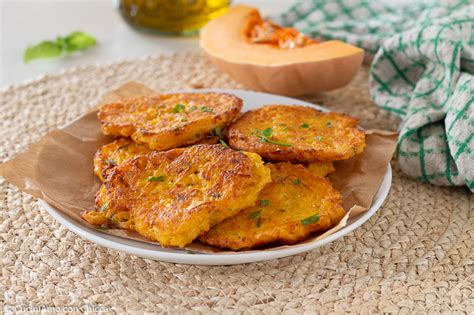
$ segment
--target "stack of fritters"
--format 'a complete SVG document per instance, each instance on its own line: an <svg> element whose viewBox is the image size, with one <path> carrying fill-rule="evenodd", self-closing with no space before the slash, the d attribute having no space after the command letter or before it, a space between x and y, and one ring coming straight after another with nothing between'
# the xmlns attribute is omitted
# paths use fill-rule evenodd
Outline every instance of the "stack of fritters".
<svg viewBox="0 0 474 315"><path fill-rule="evenodd" d="M83 218L92 224L132 230L167 247L174 246L183 247L198 238L201 242L234 250L249 249L269 244L292 244L302 240L313 232L326 230L337 224L344 215L341 197L325 176L335 170L332 161L346 159L362 152L365 145L364 133L357 128L357 120L342 114L330 113L326 114L308 107L298 106L270 105L240 115L242 100L230 94L211 93L167 94L126 100L116 103L103 105L98 114L104 134L120 136L97 151L94 161L94 172L104 182L96 196L96 210L84 213Z"/></svg>

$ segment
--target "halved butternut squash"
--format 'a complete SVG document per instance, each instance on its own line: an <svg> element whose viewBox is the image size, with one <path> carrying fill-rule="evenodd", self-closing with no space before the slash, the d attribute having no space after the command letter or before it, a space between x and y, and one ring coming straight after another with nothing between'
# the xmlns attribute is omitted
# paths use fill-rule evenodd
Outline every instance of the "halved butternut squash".
<svg viewBox="0 0 474 315"><path fill-rule="evenodd" d="M216 65L234 79L250 89L291 96L310 94L339 88L350 82L357 72L362 62L364 54L363 49L335 40L319 42L308 38L295 30L282 28L262 19L257 9L243 5L239 5L232 8L228 13L209 22L201 31L200 45Z"/></svg>

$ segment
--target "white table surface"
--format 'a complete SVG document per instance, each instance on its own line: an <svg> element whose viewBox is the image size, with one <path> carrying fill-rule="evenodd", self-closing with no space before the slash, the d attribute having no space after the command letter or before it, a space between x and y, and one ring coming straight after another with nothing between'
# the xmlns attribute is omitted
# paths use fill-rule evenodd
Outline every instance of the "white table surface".
<svg viewBox="0 0 474 315"><path fill-rule="evenodd" d="M55 73L62 69L80 65L108 62L154 54L163 54L187 51L199 51L198 37L159 36L140 32L133 29L122 19L114 5L114 0L0 0L0 87L20 82L37 77L45 73ZM92 34L98 41L98 45L83 53L56 60L35 61L24 65L22 58L24 50L28 45L37 43L43 40L52 39L59 35L64 35L76 30L80 30ZM271 0L245 1L241 0L232 3L248 3L259 8L264 15L274 15L284 11L294 1L288 0Z"/></svg>

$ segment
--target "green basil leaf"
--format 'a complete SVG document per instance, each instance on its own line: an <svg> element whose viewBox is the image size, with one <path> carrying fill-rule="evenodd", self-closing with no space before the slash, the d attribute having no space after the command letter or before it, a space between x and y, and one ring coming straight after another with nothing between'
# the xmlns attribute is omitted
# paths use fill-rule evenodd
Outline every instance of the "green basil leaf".
<svg viewBox="0 0 474 315"><path fill-rule="evenodd" d="M33 46L29 46L25 51L23 57L24 62L26 63L30 61L35 59L48 58L52 58L60 56L62 53L62 47L56 43L51 41L45 41Z"/></svg>
<svg viewBox="0 0 474 315"><path fill-rule="evenodd" d="M52 41L51 40L43 41L36 45L30 46L24 51L23 59L25 63L35 59L60 57L64 52L70 53L77 51L81 51L89 48L95 45L96 41L94 37L83 32L77 31L71 33L64 37L58 37L56 40Z"/></svg>
<svg viewBox="0 0 474 315"><path fill-rule="evenodd" d="M76 31L71 33L65 37L64 36L64 41L66 45L66 51L71 52L84 50L89 48L95 45L96 43L96 39L90 35L80 31Z"/></svg>

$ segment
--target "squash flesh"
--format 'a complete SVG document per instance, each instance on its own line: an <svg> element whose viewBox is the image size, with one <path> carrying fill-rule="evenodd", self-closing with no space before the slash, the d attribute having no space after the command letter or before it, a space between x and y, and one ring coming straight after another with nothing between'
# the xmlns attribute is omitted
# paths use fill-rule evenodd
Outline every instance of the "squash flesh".
<svg viewBox="0 0 474 315"><path fill-rule="evenodd" d="M262 44L281 49L293 49L303 47L310 45L317 44L316 40L312 39L293 28L289 28L281 27L269 21L262 21L262 22L253 26L249 31L248 37L252 44Z"/></svg>

